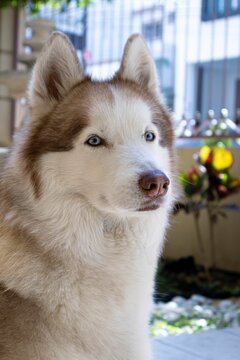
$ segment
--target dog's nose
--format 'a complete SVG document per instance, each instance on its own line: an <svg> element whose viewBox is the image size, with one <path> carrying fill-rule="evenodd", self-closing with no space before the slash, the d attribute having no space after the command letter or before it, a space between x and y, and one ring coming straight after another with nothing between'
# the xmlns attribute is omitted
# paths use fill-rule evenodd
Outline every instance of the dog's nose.
<svg viewBox="0 0 240 360"><path fill-rule="evenodd" d="M145 194L146 195L152 198L165 195L167 193L170 182L170 181L166 175L162 172L158 170L154 170L156 171L153 171L142 174L139 180L139 184L141 189Z"/></svg>

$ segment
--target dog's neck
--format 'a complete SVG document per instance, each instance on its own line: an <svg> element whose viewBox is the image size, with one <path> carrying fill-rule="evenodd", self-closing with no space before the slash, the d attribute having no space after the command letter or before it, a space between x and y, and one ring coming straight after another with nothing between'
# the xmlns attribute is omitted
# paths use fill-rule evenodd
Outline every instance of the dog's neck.
<svg viewBox="0 0 240 360"><path fill-rule="evenodd" d="M150 249L155 249L158 247L162 237L159 233L164 232L166 225L166 216L167 212L165 208L156 212L129 214L114 214L102 212L97 209L90 204L83 198L73 195L65 198L48 197L48 202L44 201L34 205L34 209L33 213L37 214L37 220L34 219L34 227L38 233L42 246L50 251L53 248L55 252L59 248L59 253L64 255L69 254L69 256L85 262L88 264L92 262L96 264L110 252L121 252L133 250L139 251L139 248ZM157 229L152 225L156 223L156 218L160 218L163 225ZM49 234L47 239L45 234ZM158 233L159 237L154 235Z"/></svg>

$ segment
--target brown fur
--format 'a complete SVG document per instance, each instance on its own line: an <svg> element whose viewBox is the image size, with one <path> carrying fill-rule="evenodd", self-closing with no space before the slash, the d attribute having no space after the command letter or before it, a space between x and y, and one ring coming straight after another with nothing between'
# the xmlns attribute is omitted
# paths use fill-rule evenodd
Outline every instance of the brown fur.
<svg viewBox="0 0 240 360"><path fill-rule="evenodd" d="M52 152L58 152L71 150L73 147L73 143L76 138L84 127L88 125L89 121L89 112L90 102L94 95L101 101L101 99L107 99L112 100L111 92L108 89L107 84L97 83L94 84L89 78L85 78L82 82L78 83L71 89L62 102L58 103L50 113L39 118L35 115L27 135L25 144L22 151L23 160L26 165L26 173L30 175L36 196L40 196L40 179L38 169L38 160L43 153Z"/></svg>

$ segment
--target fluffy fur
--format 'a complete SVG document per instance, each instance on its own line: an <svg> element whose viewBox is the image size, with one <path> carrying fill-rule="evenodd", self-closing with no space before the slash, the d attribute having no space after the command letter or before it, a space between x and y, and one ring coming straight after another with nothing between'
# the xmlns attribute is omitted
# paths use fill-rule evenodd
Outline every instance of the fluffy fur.
<svg viewBox="0 0 240 360"><path fill-rule="evenodd" d="M132 36L126 45L120 69L113 79L103 82L97 82L84 75L72 45L64 35L55 32L46 44L34 68L29 91L29 119L16 137L1 181L0 242L0 360L7 360L151 360L148 331L148 321L154 275L163 242L174 195L174 148L171 118L161 102L158 88L155 65L142 38L137 35ZM167 194L160 200L148 199L139 186L139 176L151 170L161 170L169 177L170 185ZM86 143L91 135L98 135L103 139L102 146L92 147ZM144 136L145 131L154 132L156 139L152 142L147 142ZM159 209L147 212L147 206L151 200Z"/></svg>

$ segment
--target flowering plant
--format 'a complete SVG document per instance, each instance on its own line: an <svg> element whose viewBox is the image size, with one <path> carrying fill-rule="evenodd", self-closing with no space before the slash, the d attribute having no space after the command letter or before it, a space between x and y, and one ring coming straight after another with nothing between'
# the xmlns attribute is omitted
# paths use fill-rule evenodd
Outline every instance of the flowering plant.
<svg viewBox="0 0 240 360"><path fill-rule="evenodd" d="M200 198L204 200L211 201L219 200L226 197L234 192L240 190L240 177L234 177L229 170L233 163L233 156L231 151L221 146L212 147L205 145L200 150L196 157L199 164L199 168L193 167L187 172L180 172L180 183L182 184L185 195L189 198L196 194L200 195Z"/></svg>
<svg viewBox="0 0 240 360"><path fill-rule="evenodd" d="M235 209L235 205L221 205L221 199L225 198L231 194L240 190L240 176L235 177L231 174L230 169L234 161L232 152L226 148L225 148L222 143L213 146L204 145L197 154L193 155L197 161L198 166L192 166L188 172L181 171L180 173L179 179L183 189L186 200L184 203L177 203L177 211L183 210L187 213L192 213L194 217L199 247L202 255L205 270L209 268L206 257L206 253L204 247L201 234L201 229L199 224L200 210L205 208L207 210L209 221L209 229L211 248L212 257L211 266L215 268L215 261L214 226L220 217L226 217L225 209Z"/></svg>

